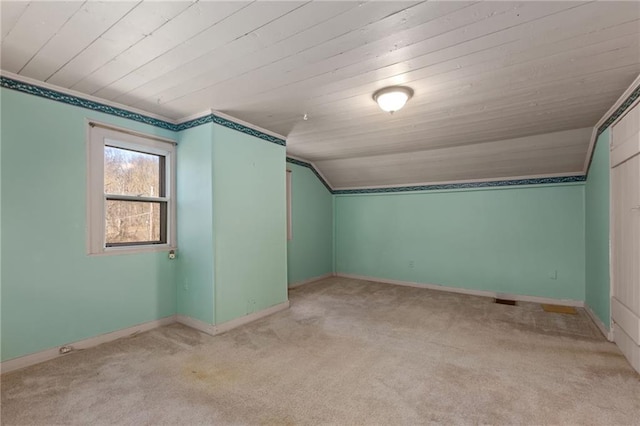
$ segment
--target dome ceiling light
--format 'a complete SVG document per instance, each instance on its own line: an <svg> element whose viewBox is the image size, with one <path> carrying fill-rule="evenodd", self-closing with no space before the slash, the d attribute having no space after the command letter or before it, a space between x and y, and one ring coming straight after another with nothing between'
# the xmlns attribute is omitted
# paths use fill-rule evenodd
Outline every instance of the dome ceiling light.
<svg viewBox="0 0 640 426"><path fill-rule="evenodd" d="M392 114L396 111L400 110L413 95L413 91L411 88L402 86L391 86L380 89L373 94L373 98L378 104L381 109Z"/></svg>

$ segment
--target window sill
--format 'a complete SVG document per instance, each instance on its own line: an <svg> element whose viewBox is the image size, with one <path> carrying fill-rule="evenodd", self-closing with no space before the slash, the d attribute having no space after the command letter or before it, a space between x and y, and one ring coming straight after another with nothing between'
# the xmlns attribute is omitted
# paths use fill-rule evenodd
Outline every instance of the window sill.
<svg viewBox="0 0 640 426"><path fill-rule="evenodd" d="M91 252L87 254L90 256L101 256L129 254L137 254L153 252L168 252L172 250L176 250L176 247L168 244L156 244L152 245L129 246L117 247L108 247L103 249L99 252Z"/></svg>

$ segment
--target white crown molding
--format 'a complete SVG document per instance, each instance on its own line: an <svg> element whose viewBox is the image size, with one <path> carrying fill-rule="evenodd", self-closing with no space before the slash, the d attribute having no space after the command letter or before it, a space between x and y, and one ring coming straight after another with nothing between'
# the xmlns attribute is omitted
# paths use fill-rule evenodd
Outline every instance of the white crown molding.
<svg viewBox="0 0 640 426"><path fill-rule="evenodd" d="M457 184L476 183L495 182L519 180L536 179L552 178L574 176L581 175L581 172L567 172L563 173L545 174L508 177L488 178L464 180L442 181L404 184L395 184L374 186L354 187L342 187L332 188L335 190L353 190L376 189L395 188L400 187L425 186L438 185ZM476 188L479 189L494 189L505 188L503 187L488 187L484 188ZM566 184L576 184L573 182L563 183ZM470 188L461 188L465 190Z"/></svg>
<svg viewBox="0 0 640 426"><path fill-rule="evenodd" d="M238 118L212 109L211 112L212 114L226 119L253 129L266 134L282 139L286 141L287 137L278 133L269 130L261 127L257 125L247 122Z"/></svg>
<svg viewBox="0 0 640 426"><path fill-rule="evenodd" d="M595 125L592 134L587 152L586 158L583 167L583 174L587 174L592 158L593 152L598 135L598 130L606 121L624 102L640 84L640 73L631 84L611 107ZM631 104L627 109L627 111L631 110L636 105L640 102L640 98L639 98ZM626 114L622 114L612 125L624 116Z"/></svg>
<svg viewBox="0 0 640 426"><path fill-rule="evenodd" d="M208 109L199 113L189 115L178 120L178 123L182 123L203 117L212 114L225 119L252 129L281 139L286 140L286 136L280 134L261 127L225 113L212 109Z"/></svg>
<svg viewBox="0 0 640 426"><path fill-rule="evenodd" d="M335 190L335 188L331 183L330 181L323 173L315 163L304 158L293 155L287 154L286 156L296 160L304 162L310 164L313 168L324 180L331 189L331 190Z"/></svg>
<svg viewBox="0 0 640 426"><path fill-rule="evenodd" d="M209 109L183 117L177 120L177 123L182 123L200 118L212 114L212 109Z"/></svg>
<svg viewBox="0 0 640 426"><path fill-rule="evenodd" d="M4 70L0 70L0 75L4 77L19 81L30 85L37 86L62 93L68 95L83 99L132 112L174 124L179 124L176 120L160 115L126 105L114 102L80 92L71 89L65 88L38 80L12 73Z"/></svg>
<svg viewBox="0 0 640 426"><path fill-rule="evenodd" d="M313 164L313 162L304 158L300 157L296 155L292 155L288 153L287 152L287 157L289 157L299 161L305 162L311 164Z"/></svg>

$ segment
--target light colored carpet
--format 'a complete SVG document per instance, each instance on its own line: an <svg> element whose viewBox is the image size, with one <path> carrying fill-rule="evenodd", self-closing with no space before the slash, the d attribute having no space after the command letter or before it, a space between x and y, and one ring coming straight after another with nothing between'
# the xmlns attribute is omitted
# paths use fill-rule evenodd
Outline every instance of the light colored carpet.
<svg viewBox="0 0 640 426"><path fill-rule="evenodd" d="M496 305L490 299L339 278L332 278L290 291L291 309L214 338L180 325L171 325L2 376L2 424L242 424L265 425L313 424L546 424L640 424L640 376L634 372L614 345L605 341L582 311L572 315L544 312L540 305L528 303L517 306Z"/></svg>

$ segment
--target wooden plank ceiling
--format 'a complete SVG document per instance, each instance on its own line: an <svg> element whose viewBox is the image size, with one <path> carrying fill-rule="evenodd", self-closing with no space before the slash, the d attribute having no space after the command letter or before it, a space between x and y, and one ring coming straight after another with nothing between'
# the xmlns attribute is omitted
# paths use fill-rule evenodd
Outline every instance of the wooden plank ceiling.
<svg viewBox="0 0 640 426"><path fill-rule="evenodd" d="M178 120L211 108L287 137L288 153L314 162L335 188L389 185L582 173L587 151L590 129L640 73L640 2L406 2L402 1L284 2L21 2L1 1L1 68L6 71ZM392 115L381 112L370 97L379 88L398 84L410 86L416 93L404 109Z"/></svg>

